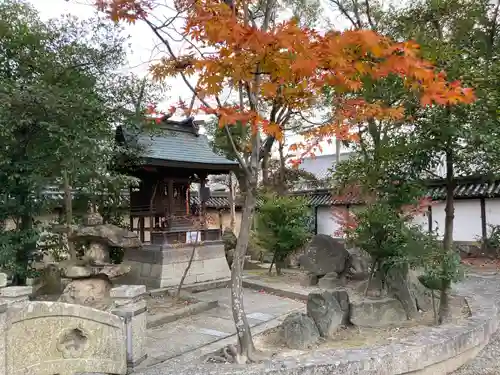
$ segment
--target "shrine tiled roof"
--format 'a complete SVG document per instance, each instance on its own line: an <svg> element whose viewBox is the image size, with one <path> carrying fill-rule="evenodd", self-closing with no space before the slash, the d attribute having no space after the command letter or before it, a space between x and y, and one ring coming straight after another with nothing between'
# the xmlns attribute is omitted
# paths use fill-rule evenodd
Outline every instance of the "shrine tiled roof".
<svg viewBox="0 0 500 375"><path fill-rule="evenodd" d="M500 181L491 181L489 182L476 182L462 183L457 185L454 190L454 198L477 198L500 197ZM445 199L446 195L446 190L445 186L436 186L429 189L428 194L433 199Z"/></svg>
<svg viewBox="0 0 500 375"><path fill-rule="evenodd" d="M237 165L237 163L213 152L209 145L207 137L203 135L194 136L188 133L172 133L167 136L157 135L147 136L149 135L142 135L138 137L138 145L144 147L144 157L162 160L206 164L229 165Z"/></svg>
<svg viewBox="0 0 500 375"><path fill-rule="evenodd" d="M158 128L154 131L139 131L118 127L116 134L117 141L124 143L127 147L136 146L141 154L141 156L151 162L167 162L179 164L193 164L209 166L216 166L225 169L233 169L237 167L238 163L215 153L212 149L206 136L198 133L198 124L191 118L186 120L178 122L168 120L158 125Z"/></svg>

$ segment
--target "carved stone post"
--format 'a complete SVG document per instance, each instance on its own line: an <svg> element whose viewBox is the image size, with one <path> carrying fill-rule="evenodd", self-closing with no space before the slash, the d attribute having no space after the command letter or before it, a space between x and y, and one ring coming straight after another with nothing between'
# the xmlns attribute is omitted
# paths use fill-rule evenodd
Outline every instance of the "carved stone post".
<svg viewBox="0 0 500 375"><path fill-rule="evenodd" d="M138 302L142 298L143 298L146 293L146 285L121 285L111 289L110 296L114 301L116 308L124 305Z"/></svg>
<svg viewBox="0 0 500 375"><path fill-rule="evenodd" d="M6 353L6 340L7 308L8 306L7 302L2 302L0 297L0 374L7 374ZM4 273L0 273L0 293L7 285L7 275Z"/></svg>
<svg viewBox="0 0 500 375"><path fill-rule="evenodd" d="M126 336L127 363L128 373L133 372L135 368L147 358L146 349L146 343L147 335L146 331L147 327L146 301L141 301L134 303L125 305L115 309L112 313L123 318L125 322Z"/></svg>
<svg viewBox="0 0 500 375"><path fill-rule="evenodd" d="M8 304L0 302L0 374L7 374L6 351L6 338L7 310Z"/></svg>

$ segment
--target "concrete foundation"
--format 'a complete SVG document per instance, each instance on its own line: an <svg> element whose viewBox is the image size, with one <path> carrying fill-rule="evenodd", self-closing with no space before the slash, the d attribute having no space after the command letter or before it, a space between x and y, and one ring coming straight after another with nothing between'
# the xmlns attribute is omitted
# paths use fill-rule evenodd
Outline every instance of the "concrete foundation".
<svg viewBox="0 0 500 375"><path fill-rule="evenodd" d="M150 288L174 287L178 285L188 264L194 247L189 244L171 245L165 244L163 245L146 245L141 249L127 250L124 255L123 263L131 266L131 272L119 279L116 283L145 285ZM212 241L197 245L193 261L184 283L186 285L225 279L230 277L230 270L226 260L222 241Z"/></svg>

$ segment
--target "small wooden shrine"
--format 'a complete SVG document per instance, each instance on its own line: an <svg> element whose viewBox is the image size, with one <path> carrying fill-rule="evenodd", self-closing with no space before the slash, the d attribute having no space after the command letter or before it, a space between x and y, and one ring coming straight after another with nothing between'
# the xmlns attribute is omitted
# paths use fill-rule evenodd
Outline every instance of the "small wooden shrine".
<svg viewBox="0 0 500 375"><path fill-rule="evenodd" d="M187 283L201 282L228 276L229 272L225 258L220 229L209 229L204 223L205 203L211 195L206 183L207 176L211 174L225 174L237 168L238 164L214 153L209 144L206 136L199 134L200 123L191 118L181 121L173 121L165 117L153 131L133 131L120 125L116 131L116 142L127 150L131 150L131 154L139 154L138 160L130 160L126 164L125 172L140 179L140 186L130 190L130 230L139 234L140 238L144 245L142 250L127 251L123 260L133 266L132 278L126 282L145 284L152 287L164 287L176 284L182 275L182 263L186 262L192 249L191 243L202 241L196 250L198 255L192 265L192 275L188 275ZM200 183L200 205L190 203L190 186L194 183ZM210 265L210 270L204 271L205 265Z"/></svg>
<svg viewBox="0 0 500 375"><path fill-rule="evenodd" d="M206 136L199 134L199 123L190 118L179 122L167 119L162 121L154 132L134 134L121 126L116 129L116 139L118 143L129 148L133 147L141 153L141 160L126 172L141 180L139 188L130 188L130 230L138 232L142 242L154 244L186 242L187 233L193 231L200 221L196 219L204 214L204 203L210 196L210 192L205 182L209 174L225 174L237 167L237 163L216 154L211 149ZM199 195L202 199L199 207L190 204L190 187L192 183L199 183L201 187ZM219 230L201 229L202 241L220 239Z"/></svg>

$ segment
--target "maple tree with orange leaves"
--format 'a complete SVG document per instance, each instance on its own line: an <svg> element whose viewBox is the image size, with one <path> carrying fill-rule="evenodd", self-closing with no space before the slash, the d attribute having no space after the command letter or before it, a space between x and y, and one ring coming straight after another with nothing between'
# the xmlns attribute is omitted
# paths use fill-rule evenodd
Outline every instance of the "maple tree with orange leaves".
<svg viewBox="0 0 500 375"><path fill-rule="evenodd" d="M370 30L327 31L323 33L308 27L301 27L295 18L278 23L274 10L275 2L271 0L256 1L180 0L174 2L146 0L96 0L96 6L116 21L147 23L169 54L151 66L151 73L158 80L180 75L200 105L190 107L186 114L209 114L217 117L219 125L227 130L233 124L242 124L252 130L250 157L245 159L237 155L240 166L246 178L245 200L232 273L232 308L238 334L238 348L234 353L234 360L239 363L258 360L243 306L243 293L241 277L244 255L247 249L255 204L262 149L273 142L263 144L261 134L272 140L281 140L286 127L291 119L315 109L321 103L322 91L326 85L338 94L332 102L331 116L328 120L318 124L304 134L305 141L292 147L302 154L312 153L320 141L333 137L356 140L356 133L351 131L351 125L373 119L397 121L404 120L405 111L397 105L388 106L381 102L369 102L358 95L366 80L382 80L388 77L398 77L407 90L418 95L421 106L442 105L446 106L473 102L474 96L472 89L462 87L459 82L447 82L445 73L435 71L431 63L419 58L419 46L412 42L395 42ZM177 55L173 49L169 36L171 21L157 21L166 5L183 17L182 29L176 33L192 46L185 54ZM222 98L229 88L237 93L237 104L227 104ZM257 6L260 12L258 18L254 10ZM231 133L226 132L231 142Z"/></svg>

